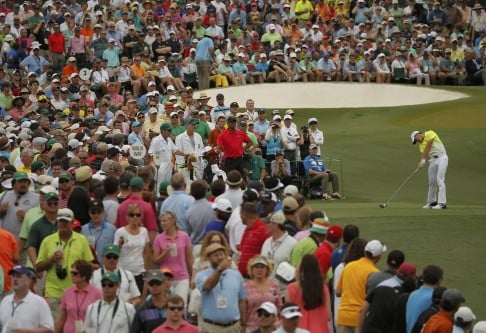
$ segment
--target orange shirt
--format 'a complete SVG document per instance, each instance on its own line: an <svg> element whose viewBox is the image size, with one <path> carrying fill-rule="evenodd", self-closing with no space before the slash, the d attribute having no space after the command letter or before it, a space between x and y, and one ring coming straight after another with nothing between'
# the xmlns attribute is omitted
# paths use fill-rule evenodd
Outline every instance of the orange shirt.
<svg viewBox="0 0 486 333"><path fill-rule="evenodd" d="M440 308L439 312L433 315L428 319L423 328L422 333L433 333L452 332L453 328L453 318L451 314L447 312Z"/></svg>
<svg viewBox="0 0 486 333"><path fill-rule="evenodd" d="M216 146L217 144L217 139L221 132L222 133L224 130L225 129L221 130L216 127L210 133L207 143L210 146Z"/></svg>
<svg viewBox="0 0 486 333"><path fill-rule="evenodd" d="M80 31L80 35L81 35L85 36L88 41L91 42L94 34L94 29L90 27L82 27Z"/></svg>
<svg viewBox="0 0 486 333"><path fill-rule="evenodd" d="M315 9L324 20L326 22L327 22L331 19L331 15L332 13L328 5L324 2L320 2L316 5Z"/></svg>
<svg viewBox="0 0 486 333"><path fill-rule="evenodd" d="M69 64L63 68L62 74L62 78L69 78L71 74L79 72L76 66L73 66Z"/></svg>
<svg viewBox="0 0 486 333"><path fill-rule="evenodd" d="M130 67L132 74L138 78L144 77L145 76L147 72L146 71L143 67L139 65L134 64Z"/></svg>
<svg viewBox="0 0 486 333"><path fill-rule="evenodd" d="M19 251L15 236L11 233L5 230L0 228L0 266L2 267L4 276L4 286L3 291L5 292L11 290L11 279L8 273L14 266L14 260L18 259L18 255Z"/></svg>

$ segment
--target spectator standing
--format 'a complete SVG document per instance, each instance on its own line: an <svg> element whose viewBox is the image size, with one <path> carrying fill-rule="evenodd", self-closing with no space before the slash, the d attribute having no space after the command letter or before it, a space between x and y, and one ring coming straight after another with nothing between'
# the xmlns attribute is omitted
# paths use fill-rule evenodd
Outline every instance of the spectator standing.
<svg viewBox="0 0 486 333"><path fill-rule="evenodd" d="M232 208L233 210L241 204L242 200L242 192L241 187L243 183L243 178L239 171L233 170L227 173L227 178L226 183L228 187L224 193L219 196L219 198L226 199L231 202Z"/></svg>
<svg viewBox="0 0 486 333"><path fill-rule="evenodd" d="M213 38L206 33L203 38L199 41L196 47L196 53L195 62L196 60L197 73L199 84L199 90L209 89L209 80L211 64L213 60L214 54L214 47Z"/></svg>
<svg viewBox="0 0 486 333"><path fill-rule="evenodd" d="M180 173L176 173L172 176L170 185L173 191L163 202L160 211L165 212L169 211L174 212L177 218L178 227L185 232L187 230L186 217L186 212L196 200L185 192L186 186L186 182L184 176Z"/></svg>
<svg viewBox="0 0 486 333"><path fill-rule="evenodd" d="M35 330L51 332L55 329L52 315L46 302L41 296L36 295L30 291L30 286L36 277L34 271L24 266L16 266L7 272L11 276L13 283L13 292L3 298L0 304L0 324L6 332L21 330ZM21 309L18 309L19 305L22 305Z"/></svg>
<svg viewBox="0 0 486 333"><path fill-rule="evenodd" d="M206 248L206 254L211 266L196 275L196 284L201 293L202 313L203 322L202 327L202 333L241 333L241 327L246 327L246 294L243 283L243 279L237 271L230 269L232 261L227 256L225 247L220 244L212 244Z"/></svg>
<svg viewBox="0 0 486 333"><path fill-rule="evenodd" d="M366 290L367 290L367 294L371 293L374 288L382 282L394 276L401 265L404 261L405 257L404 253L400 250L393 250L388 253L386 264L387 263L388 268L386 270L371 274L368 278Z"/></svg>
<svg viewBox="0 0 486 333"><path fill-rule="evenodd" d="M328 272L331 268L331 261L332 253L339 245L341 241L343 230L339 225L333 225L328 228L325 241L321 244L314 254L318 260L319 266L321 270L322 276L327 276Z"/></svg>
<svg viewBox="0 0 486 333"><path fill-rule="evenodd" d="M19 255L19 251L17 243L13 234L1 228L0 229L0 266L2 277L2 282L0 293L6 292L10 291L11 285L11 275L9 274L10 270L14 267L14 265L19 263L20 259Z"/></svg>
<svg viewBox="0 0 486 333"><path fill-rule="evenodd" d="M162 229L165 231L155 239L153 247L153 262L161 268L169 268L174 274L173 286L174 293L178 295L187 301L190 288L190 281L189 281L194 260L190 239L186 232L179 230L175 213L168 211L161 213L160 217Z"/></svg>
<svg viewBox="0 0 486 333"><path fill-rule="evenodd" d="M183 298L177 295L173 295L168 297L166 304L167 320L160 326L153 331L155 333L169 333L173 332L186 333L199 333L200 331L198 328L190 324L183 319L185 304Z"/></svg>
<svg viewBox="0 0 486 333"><path fill-rule="evenodd" d="M343 232L343 241L340 247L337 248L333 251L331 259L331 263L333 271L334 272L336 268L342 261L344 257L348 247L352 240L359 237L359 227L353 224L349 224L344 227Z"/></svg>
<svg viewBox="0 0 486 333"><path fill-rule="evenodd" d="M259 218L255 203L242 203L240 213L242 222L246 227L241 240L240 246L241 256L239 261L238 268L243 277L248 276L248 261L255 255L260 254L263 243L270 235L267 231L264 222Z"/></svg>
<svg viewBox="0 0 486 333"><path fill-rule="evenodd" d="M453 328L454 320L454 315L461 305L461 303L465 302L465 299L460 292L456 289L447 289L443 294L441 299L439 312L431 316L428 321L424 324L422 332L425 333L452 332Z"/></svg>
<svg viewBox="0 0 486 333"><path fill-rule="evenodd" d="M84 329L88 330L91 329L97 332L114 333L114 332L123 333L129 333L131 324L135 314L135 310L134 306L119 299L117 293L119 286L119 278L114 272L106 272L102 278L102 299L99 300L89 305L84 323ZM100 312L96 310L100 308Z"/></svg>
<svg viewBox="0 0 486 333"><path fill-rule="evenodd" d="M290 260L290 264L295 267L299 264L303 257L307 254L314 254L321 242L325 240L326 235L329 224L328 220L323 218L316 218L313 222L312 226L310 229L310 236L303 238L297 242L292 251Z"/></svg>

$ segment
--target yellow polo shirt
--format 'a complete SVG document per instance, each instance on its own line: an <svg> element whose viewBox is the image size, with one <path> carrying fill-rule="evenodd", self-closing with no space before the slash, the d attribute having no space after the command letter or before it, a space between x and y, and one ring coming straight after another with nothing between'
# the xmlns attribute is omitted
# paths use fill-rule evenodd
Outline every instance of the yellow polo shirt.
<svg viewBox="0 0 486 333"><path fill-rule="evenodd" d="M337 325L342 326L346 326L357 327L359 322L360 310L365 300L366 294L366 287L368 276L372 273L379 271L371 260L365 257L349 263L345 266L339 280L336 288L342 290L341 297L341 303L338 309Z"/></svg>
<svg viewBox="0 0 486 333"><path fill-rule="evenodd" d="M70 275L71 267L74 262L81 259L90 262L94 259L87 240L85 236L79 233L73 232L69 240L65 243L60 240L59 231L53 234L48 236L42 241L37 259L37 263L47 260L57 251L58 246L63 247L64 259L60 262L67 271L67 276L63 279L59 279L56 274L56 265L52 265L47 271L46 278L45 296L60 299L66 289L73 285Z"/></svg>

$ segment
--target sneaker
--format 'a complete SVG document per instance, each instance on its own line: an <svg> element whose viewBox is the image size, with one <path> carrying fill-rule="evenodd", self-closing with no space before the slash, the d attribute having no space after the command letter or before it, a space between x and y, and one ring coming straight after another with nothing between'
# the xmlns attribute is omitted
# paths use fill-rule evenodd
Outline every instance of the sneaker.
<svg viewBox="0 0 486 333"><path fill-rule="evenodd" d="M424 208L422 209L430 209L436 206L437 204L437 202L433 202L432 203L428 203L422 207Z"/></svg>
<svg viewBox="0 0 486 333"><path fill-rule="evenodd" d="M336 192L332 194L332 197L339 200L343 198L342 197L338 192Z"/></svg>
<svg viewBox="0 0 486 333"><path fill-rule="evenodd" d="M440 203L431 208L434 209L446 209L447 207L447 205L442 203Z"/></svg>
<svg viewBox="0 0 486 333"><path fill-rule="evenodd" d="M333 198L326 193L324 195L323 193L322 200L330 200Z"/></svg>

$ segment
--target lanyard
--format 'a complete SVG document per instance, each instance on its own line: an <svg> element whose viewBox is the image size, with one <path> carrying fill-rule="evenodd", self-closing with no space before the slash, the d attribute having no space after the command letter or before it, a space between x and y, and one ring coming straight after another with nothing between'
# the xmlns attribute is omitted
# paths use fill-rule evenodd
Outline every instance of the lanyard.
<svg viewBox="0 0 486 333"><path fill-rule="evenodd" d="M280 240L275 242L273 240L271 242L271 249L269 253L269 257L270 259L274 259L274 256L276 252L280 247L288 236L287 234L280 242ZM274 242L275 244L275 246L274 247Z"/></svg>
<svg viewBox="0 0 486 333"><path fill-rule="evenodd" d="M11 317L13 317L17 308L22 304L23 304L23 300L21 301L20 301L16 306L14 301L13 299L11 303L12 305Z"/></svg>
<svg viewBox="0 0 486 333"><path fill-rule="evenodd" d="M103 323L107 316L106 316L108 312L112 305L110 304L101 321L99 320L100 318L101 307L103 302L101 299L98 304L97 313L97 330L95 331L99 332L100 325L103 324ZM117 298L115 303L111 318L110 325L107 332L105 333L109 333L111 330L112 325L114 317L115 317L119 304L119 298Z"/></svg>

